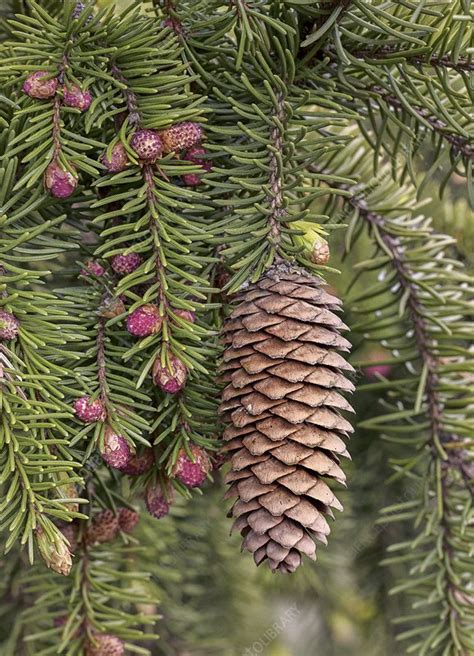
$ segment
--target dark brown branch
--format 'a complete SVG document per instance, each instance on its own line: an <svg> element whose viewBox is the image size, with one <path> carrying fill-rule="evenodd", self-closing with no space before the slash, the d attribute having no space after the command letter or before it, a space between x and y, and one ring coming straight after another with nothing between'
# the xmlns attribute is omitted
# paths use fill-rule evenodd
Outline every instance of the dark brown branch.
<svg viewBox="0 0 474 656"><path fill-rule="evenodd" d="M471 140L453 132L449 131L447 124L443 121L436 117L431 115L426 108L416 105L411 105L411 109L413 113L424 120L451 145L453 151L460 153L468 159L474 160L474 145ZM377 86L371 86L369 91L376 94L386 102L393 108L408 111L399 98L381 87Z"/></svg>
<svg viewBox="0 0 474 656"><path fill-rule="evenodd" d="M280 239L280 224L281 218L285 215L283 191L283 181L279 171L278 159L276 153L270 150L269 165L270 169L269 180L270 188L271 192L268 198L271 211L268 221L271 229L270 234L277 244ZM270 143L278 154L282 154L283 150L283 136L278 125L271 130ZM285 102L283 94L279 93L277 97L278 104L275 116L280 123L284 123L286 117Z"/></svg>
<svg viewBox="0 0 474 656"><path fill-rule="evenodd" d="M105 319L101 317L99 321L96 340L97 350L97 356L98 378L101 399L104 404L107 404L108 394L108 389L106 375L105 339Z"/></svg>
<svg viewBox="0 0 474 656"><path fill-rule="evenodd" d="M399 54L404 61L421 66L423 65L437 67L450 68L459 71L474 71L474 60L467 57L459 57L456 62L452 61L447 55L441 56L435 54L429 55L412 55L400 53L396 46L384 46L378 49L373 49L369 48L352 51L346 49L349 55L362 60L378 60L382 61ZM328 54L331 58L335 58L335 51L329 50L324 54Z"/></svg>
<svg viewBox="0 0 474 656"><path fill-rule="evenodd" d="M141 115L138 106L136 95L131 90L128 81L116 63L112 62L110 65L110 69L111 73L115 79L126 86L126 89L122 89L122 94L126 104L129 121L131 125L138 125L141 120Z"/></svg>

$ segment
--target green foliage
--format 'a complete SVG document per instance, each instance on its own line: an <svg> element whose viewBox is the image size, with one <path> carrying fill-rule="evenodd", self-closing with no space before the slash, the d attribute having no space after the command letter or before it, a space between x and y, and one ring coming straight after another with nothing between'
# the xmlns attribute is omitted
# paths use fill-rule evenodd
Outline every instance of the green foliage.
<svg viewBox="0 0 474 656"><path fill-rule="evenodd" d="M1 654L81 656L93 632L117 634L134 654L236 654L245 649L272 618L259 610L278 586L256 576L224 536L226 527L219 486L194 497L180 484L172 483L184 497L165 520L143 519L133 538L122 533L113 543L91 548L84 537L91 518L103 509L138 506L146 484L168 484L180 449L197 445L212 453L217 447L219 327L231 294L260 276L274 261L283 259L336 279L335 268L313 264L304 231L326 234L335 255L343 230L346 259L340 262L349 325L357 348L383 348L391 372L359 386L362 421L355 442L354 492L347 494L351 517L341 522L339 540L318 565L288 587L305 598L320 593L327 642L337 634L333 615L351 613L338 605L333 559L375 578L373 560L385 551L386 578L375 592L389 613L400 603L399 638L408 640L408 653L459 656L474 652L472 462L472 274L470 207L472 200L472 25L468 0L446 3L345 0L335 3L294 0L178 0L129 3L125 8L89 1L79 14L73 0L5 2L0 21L0 307L20 320L19 338L0 343L0 528L5 552L0 613L11 630L0 632ZM213 170L203 174L200 167L170 152L155 167L138 161L129 141L137 128L161 130L184 120L202 124ZM108 426L140 453L153 446L154 468L134 480L106 467L100 456ZM34 100L20 90L29 72L47 70L63 85L89 89L94 100L86 113L64 105L61 89L53 100ZM71 574L63 578L44 568L37 547L60 551L71 524L80 531ZM188 367L187 387L178 395L165 394L152 383L153 364L168 365L174 355ZM138 341L126 331L126 316L147 302L159 307L162 330ZM78 187L71 198L59 200L44 191L43 174L51 161L78 175ZM107 421L84 425L72 414L73 401L86 394L105 403ZM348 555L344 546L379 511L382 530ZM110 174L100 159L121 141L130 160L123 172ZM118 276L111 265L114 256L138 252L143 262L129 274ZM433 189L448 201L432 201L433 221L421 213ZM367 499L389 473L385 502ZM200 186L188 188L181 178L190 172L202 175ZM379 625L380 641L394 654L389 628ZM394 602L385 587L395 577L402 601ZM86 269L93 258L106 272L98 277ZM105 311L112 300L123 304L114 317ZM193 311L196 321L183 319L178 310ZM358 368L371 364L357 349ZM162 614L157 642L152 624Z"/></svg>

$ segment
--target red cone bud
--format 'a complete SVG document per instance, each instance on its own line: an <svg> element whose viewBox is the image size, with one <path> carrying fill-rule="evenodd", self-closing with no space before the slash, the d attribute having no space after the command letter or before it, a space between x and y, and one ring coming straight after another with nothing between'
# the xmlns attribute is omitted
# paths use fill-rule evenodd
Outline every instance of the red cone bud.
<svg viewBox="0 0 474 656"><path fill-rule="evenodd" d="M36 71L27 77L23 85L23 91L29 96L36 99L47 99L52 97L55 95L58 84L57 78L51 77L51 74L45 71Z"/></svg>
<svg viewBox="0 0 474 656"><path fill-rule="evenodd" d="M159 332L161 328L162 322L158 307L151 304L147 304L138 308L127 317L127 329L130 334L140 337L144 337Z"/></svg>
<svg viewBox="0 0 474 656"><path fill-rule="evenodd" d="M162 153L162 142L159 134L152 130L139 130L133 134L130 144L140 160L150 163L154 162Z"/></svg>
<svg viewBox="0 0 474 656"><path fill-rule="evenodd" d="M92 423L98 421L102 421L105 419L106 413L103 402L99 399L91 401L89 396L86 395L74 401L73 405L76 416L85 423Z"/></svg>
<svg viewBox="0 0 474 656"><path fill-rule="evenodd" d="M86 532L86 539L89 544L97 544L111 542L116 538L119 530L119 524L118 517L110 510L104 510L95 515L89 525Z"/></svg>
<svg viewBox="0 0 474 656"><path fill-rule="evenodd" d="M150 515L157 519L159 519L167 515L170 509L170 504L173 500L173 488L168 485L165 492L159 483L158 485L151 485L146 489L145 500L147 509Z"/></svg>
<svg viewBox="0 0 474 656"><path fill-rule="evenodd" d="M57 198L67 198L73 193L77 185L77 177L69 171L64 170L57 162L52 162L47 168L45 174L45 187L51 194Z"/></svg>
<svg viewBox="0 0 474 656"><path fill-rule="evenodd" d="M15 338L18 334L20 325L18 319L12 314L6 311L0 310L0 340L10 340Z"/></svg>
<svg viewBox="0 0 474 656"><path fill-rule="evenodd" d="M182 176L183 183L187 186L191 187L198 186L201 182L201 177L197 174L193 173L189 173Z"/></svg>
<svg viewBox="0 0 474 656"><path fill-rule="evenodd" d="M77 85L72 85L69 87L65 86L63 90L63 101L65 105L71 107L79 109L81 111L86 111L90 106L92 101L92 97L91 93L87 90L81 90Z"/></svg>
<svg viewBox="0 0 474 656"><path fill-rule="evenodd" d="M105 427L104 442L104 449L101 455L106 463L111 467L116 469L120 469L126 466L131 457L131 450L129 444L123 436L116 434L110 426Z"/></svg>
<svg viewBox="0 0 474 656"><path fill-rule="evenodd" d="M212 171L212 161L209 159L205 159L205 156L209 153L206 149L201 146L196 146L189 149L184 155L184 159L185 159L193 163L201 165L203 169L207 172Z"/></svg>
<svg viewBox="0 0 474 656"><path fill-rule="evenodd" d="M176 309L172 311L175 315L188 322L193 323L194 323L196 318L195 313L189 310L181 309Z"/></svg>
<svg viewBox="0 0 474 656"><path fill-rule="evenodd" d="M102 163L107 169L110 173L117 173L122 171L126 168L129 161L127 153L125 148L123 144L119 140L113 147L111 153L110 159L107 158L107 154L105 153L102 155L101 160Z"/></svg>
<svg viewBox="0 0 474 656"><path fill-rule="evenodd" d="M196 145L201 141L203 134L202 127L196 123L188 121L176 124L164 130L160 134L163 145L163 152L168 153L173 152L179 152L183 150L188 149Z"/></svg>
<svg viewBox="0 0 474 656"><path fill-rule="evenodd" d="M124 474L132 476L138 476L150 470L154 463L154 459L153 450L146 446L143 451L139 454L132 455L127 465L120 470Z"/></svg>
<svg viewBox="0 0 474 656"><path fill-rule="evenodd" d="M154 363L152 373L154 384L161 388L165 392L172 394L179 392L184 387L186 383L188 371L184 363L175 356L170 356L170 368L162 366L160 358L158 356Z"/></svg>
<svg viewBox="0 0 474 656"><path fill-rule="evenodd" d="M112 268L117 274L124 275L128 274L136 270L141 264L143 260L141 256L137 253L133 253L116 255L112 260Z"/></svg>
<svg viewBox="0 0 474 656"><path fill-rule="evenodd" d="M106 272L103 266L96 260L89 260L85 263L85 267L80 271L81 275L88 277L91 273L97 277L104 276Z"/></svg>
<svg viewBox="0 0 474 656"><path fill-rule="evenodd" d="M118 510L118 519L120 530L126 533L132 533L135 528L139 522L140 518L137 512L128 508L123 507Z"/></svg>
<svg viewBox="0 0 474 656"><path fill-rule="evenodd" d="M193 457L193 459L190 458L187 452L184 448L180 449L176 463L173 469L173 475L181 482L188 487L192 488L201 486L205 480L210 469L211 465L209 457L205 450L193 444L190 449Z"/></svg>

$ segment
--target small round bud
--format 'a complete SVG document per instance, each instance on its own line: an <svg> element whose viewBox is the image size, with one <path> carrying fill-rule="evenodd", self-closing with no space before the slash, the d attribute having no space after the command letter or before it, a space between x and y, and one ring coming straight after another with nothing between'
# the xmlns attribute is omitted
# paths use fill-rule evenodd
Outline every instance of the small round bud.
<svg viewBox="0 0 474 656"><path fill-rule="evenodd" d="M119 140L113 147L111 152L110 159L107 157L107 153L104 153L101 158L101 163L107 168L108 172L113 173L117 173L122 171L126 168L129 161L127 153L123 143Z"/></svg>
<svg viewBox="0 0 474 656"><path fill-rule="evenodd" d="M157 158L161 156L163 148L162 145L162 141L159 134L152 130L140 130L134 133L131 139L130 144L140 160L150 163L154 162Z"/></svg>
<svg viewBox="0 0 474 656"><path fill-rule="evenodd" d="M170 503L172 503L174 495L173 493L173 489L169 484L164 491L161 485L157 484L158 485L149 485L146 490L145 495L145 501L147 509L150 515L157 519L160 519L168 514L170 509Z"/></svg>
<svg viewBox="0 0 474 656"><path fill-rule="evenodd" d="M45 71L36 71L28 76L25 81L22 88L25 93L32 98L39 99L48 99L53 97L57 90L58 82L56 78L51 76L51 74Z"/></svg>
<svg viewBox="0 0 474 656"><path fill-rule="evenodd" d="M137 253L132 252L127 254L120 254L115 256L112 260L112 267L115 272L120 275L126 275L136 270L142 263L142 257Z"/></svg>
<svg viewBox="0 0 474 656"><path fill-rule="evenodd" d="M140 307L133 311L127 318L127 329L130 334L140 337L144 337L159 332L161 328L162 322L158 307L152 304L148 304Z"/></svg>
<svg viewBox="0 0 474 656"><path fill-rule="evenodd" d="M76 416L85 423L93 423L97 421L103 421L106 416L106 411L103 402L99 398L91 402L90 396L86 395L74 401L73 405Z"/></svg>
<svg viewBox="0 0 474 656"><path fill-rule="evenodd" d="M95 634L92 641L87 644L86 651L86 656L123 656L125 652L123 641L116 636L109 634Z"/></svg>
<svg viewBox="0 0 474 656"><path fill-rule="evenodd" d="M154 457L152 448L146 446L141 453L132 455L129 461L121 470L121 473L132 476L138 476L150 470L154 463Z"/></svg>
<svg viewBox="0 0 474 656"><path fill-rule="evenodd" d="M193 444L190 448L192 456L192 460L184 448L179 449L177 460L173 468L173 476L189 488L199 487L203 484L211 467L209 456L205 450Z"/></svg>
<svg viewBox="0 0 474 656"><path fill-rule="evenodd" d="M189 187L192 187L197 186L202 183L201 182L201 177L197 174L193 173L189 173L182 176L182 180L185 185Z"/></svg>
<svg viewBox="0 0 474 656"><path fill-rule="evenodd" d="M113 296L108 293L103 295L99 309L99 315L104 318L110 319L119 316L125 312L126 308L122 298Z"/></svg>
<svg viewBox="0 0 474 656"><path fill-rule="evenodd" d="M110 510L103 510L94 516L87 529L86 534L86 541L90 544L100 544L113 541L117 536L119 529L119 524L118 517Z"/></svg>
<svg viewBox="0 0 474 656"><path fill-rule="evenodd" d="M201 125L189 121L176 124L160 132L161 139L163 144L163 152L167 153L174 152L179 152L183 150L191 148L199 143L203 136L203 131Z"/></svg>
<svg viewBox="0 0 474 656"><path fill-rule="evenodd" d="M20 325L18 319L12 314L3 310L0 310L0 340L10 340L15 338L18 334Z"/></svg>
<svg viewBox="0 0 474 656"><path fill-rule="evenodd" d="M102 277L106 272L103 266L96 260L88 260L85 264L84 268L80 272L83 276L87 277L91 275L91 274L97 277Z"/></svg>
<svg viewBox="0 0 474 656"><path fill-rule="evenodd" d="M43 529L39 527L36 531L36 539L39 551L47 567L64 576L69 575L72 565L72 558L66 540L58 529L56 538L53 542Z"/></svg>
<svg viewBox="0 0 474 656"><path fill-rule="evenodd" d="M208 153L206 149L201 146L195 146L186 151L183 158L193 163L200 165L207 172L211 171L213 165L211 160L205 158Z"/></svg>
<svg viewBox="0 0 474 656"><path fill-rule="evenodd" d="M176 316L190 323L194 323L196 319L196 316L194 312L189 310L181 309L174 309L173 312Z"/></svg>
<svg viewBox="0 0 474 656"><path fill-rule="evenodd" d="M119 526L120 530L126 533L132 533L135 528L139 522L140 518L139 514L135 511L125 507L121 507L118 512L118 518Z"/></svg>
<svg viewBox="0 0 474 656"><path fill-rule="evenodd" d="M77 186L77 176L70 172L65 170L56 162L52 162L46 169L44 180L46 189L56 198L67 198L73 193Z"/></svg>
<svg viewBox="0 0 474 656"><path fill-rule="evenodd" d="M159 355L154 363L152 373L154 384L167 393L174 394L180 391L185 386L187 378L188 372L187 368L181 360L174 356L170 356L169 369L166 365L163 368Z"/></svg>
<svg viewBox="0 0 474 656"><path fill-rule="evenodd" d="M330 251L328 243L323 237L318 236L312 243L312 248L310 254L310 259L313 263L321 265L326 265L330 258Z"/></svg>
<svg viewBox="0 0 474 656"><path fill-rule="evenodd" d="M66 85L63 89L63 101L66 106L76 108L82 111L86 111L90 107L92 100L92 96L89 90L82 90L76 85L72 85L68 87Z"/></svg>
<svg viewBox="0 0 474 656"><path fill-rule="evenodd" d="M120 469L127 465L131 457L131 451L128 441L122 436L116 434L110 426L106 426L104 433L104 449L101 454L104 460L111 468Z"/></svg>
<svg viewBox="0 0 474 656"><path fill-rule="evenodd" d="M390 359L390 353L381 349L374 349L368 353L368 359L371 363L361 369L366 377L372 380L378 380L380 376L387 377L389 376L392 370L392 364L385 361Z"/></svg>

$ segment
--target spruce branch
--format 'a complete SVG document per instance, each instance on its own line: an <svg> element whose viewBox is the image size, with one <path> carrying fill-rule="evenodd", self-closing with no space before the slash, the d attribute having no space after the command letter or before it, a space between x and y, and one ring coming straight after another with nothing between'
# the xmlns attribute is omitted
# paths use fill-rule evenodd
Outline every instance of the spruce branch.
<svg viewBox="0 0 474 656"><path fill-rule="evenodd" d="M468 72L474 70L474 62L471 57L460 56L455 60L451 60L448 55L438 55L434 53L418 54L410 54L410 51L402 51L396 46L385 45L378 48L362 48L351 50L345 50L346 55L371 63L386 63L386 59L391 63L401 61L418 66L429 66L446 68L455 70L459 72L464 71ZM337 60L337 54L335 50L329 48L324 51L324 54L329 56L333 60Z"/></svg>
<svg viewBox="0 0 474 656"><path fill-rule="evenodd" d="M449 143L454 153L458 153L462 155L467 159L474 161L474 144L470 138L451 132L448 125L443 121L436 117L431 115L428 109L417 105L408 105L402 101L399 97L390 93L384 88L377 86L371 86L369 91L380 97L392 107L399 110L405 111L428 123L431 128Z"/></svg>
<svg viewBox="0 0 474 656"><path fill-rule="evenodd" d="M472 364L472 354L468 348L468 316L473 287L471 278L457 262L447 258L446 249L454 242L451 238L434 233L427 218L416 216L413 201L405 200L403 212L396 211L398 189L393 189L393 209L388 176L384 176L383 198L379 177L373 182L353 188L342 183L349 194L342 199L350 211L343 217L349 220L348 248L358 234L356 226L365 225L373 237L376 252L358 265L360 271L382 270L376 283L347 302L355 314L367 311L367 306L358 307L365 299L373 309L373 316L353 325L353 330L363 330L367 338L378 341L393 354L392 364L404 365L410 376L403 379L404 389L397 384L397 378L372 384L386 391L384 414L363 422L360 428L379 430L391 442L414 450L394 460L395 477L406 476L421 483L416 499L399 505L390 521L412 519L415 529L414 540L389 548L396 554L386 560L391 563L402 562L408 550L412 550L410 575L412 580L400 583L394 590L406 591L439 606L442 620L439 624L420 614L403 620L415 628L400 633L400 638L410 639L418 653L441 653L449 648L459 655L467 653L472 646L468 631L472 624L472 608L467 596L473 579L462 563L470 540L464 533L471 516L462 517L454 511L455 503L471 503L473 489L470 433L473 423L467 380ZM367 171L369 165L361 163L357 142L348 147L345 159L335 157L323 169L350 175L354 167L363 165L362 174ZM379 312L373 300L387 293L393 299ZM414 436L409 441L404 436L408 431Z"/></svg>

